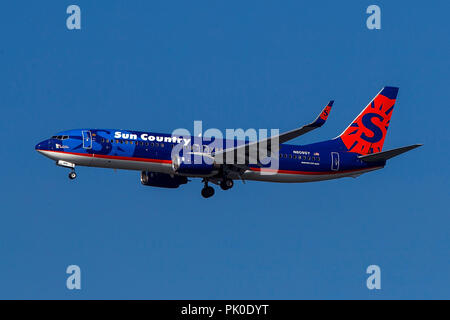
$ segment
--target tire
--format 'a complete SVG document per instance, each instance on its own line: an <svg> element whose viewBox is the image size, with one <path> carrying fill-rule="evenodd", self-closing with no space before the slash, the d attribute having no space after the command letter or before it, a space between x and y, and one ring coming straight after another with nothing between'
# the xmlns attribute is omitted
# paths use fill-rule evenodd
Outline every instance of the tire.
<svg viewBox="0 0 450 320"><path fill-rule="evenodd" d="M75 179L77 176L75 172L70 172L68 176L70 177L68 178L72 180Z"/></svg>
<svg viewBox="0 0 450 320"><path fill-rule="evenodd" d="M221 181L220 186L223 190L227 190L233 187L234 183L232 179L226 179Z"/></svg>
<svg viewBox="0 0 450 320"><path fill-rule="evenodd" d="M208 198L213 196L215 192L214 188L213 188L209 186L208 187L204 187L201 191L201 193L204 198Z"/></svg>

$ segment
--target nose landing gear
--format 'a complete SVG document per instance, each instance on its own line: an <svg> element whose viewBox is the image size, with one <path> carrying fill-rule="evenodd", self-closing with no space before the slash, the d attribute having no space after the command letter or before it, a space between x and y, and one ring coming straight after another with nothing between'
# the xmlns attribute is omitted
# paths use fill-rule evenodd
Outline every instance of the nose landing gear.
<svg viewBox="0 0 450 320"><path fill-rule="evenodd" d="M75 171L71 171L68 176L70 180L72 180L76 178L77 176L76 172Z"/></svg>
<svg viewBox="0 0 450 320"><path fill-rule="evenodd" d="M62 160L58 160L56 163L56 165L62 167L71 169L71 171L68 176L70 180L76 179L77 175L75 171L75 164L73 163Z"/></svg>

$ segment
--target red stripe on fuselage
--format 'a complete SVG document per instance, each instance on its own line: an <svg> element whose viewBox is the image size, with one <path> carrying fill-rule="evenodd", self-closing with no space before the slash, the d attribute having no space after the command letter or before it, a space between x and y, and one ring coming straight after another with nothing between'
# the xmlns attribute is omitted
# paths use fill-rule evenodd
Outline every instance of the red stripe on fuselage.
<svg viewBox="0 0 450 320"><path fill-rule="evenodd" d="M145 158L132 157L116 156L107 155L93 154L77 153L71 152L67 152L48 150L37 150L40 151L45 151L62 154L67 154L80 156L97 158L110 159L119 160L136 161L145 162L162 163L166 163L170 164L173 162L170 160L155 159Z"/></svg>

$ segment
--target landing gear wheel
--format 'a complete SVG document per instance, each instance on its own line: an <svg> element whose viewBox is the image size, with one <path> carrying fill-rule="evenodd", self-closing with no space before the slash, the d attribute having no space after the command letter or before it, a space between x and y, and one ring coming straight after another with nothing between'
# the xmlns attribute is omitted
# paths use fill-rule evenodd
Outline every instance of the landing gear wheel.
<svg viewBox="0 0 450 320"><path fill-rule="evenodd" d="M221 181L220 186L223 190L227 190L233 187L234 183L232 179L225 179Z"/></svg>
<svg viewBox="0 0 450 320"><path fill-rule="evenodd" d="M72 180L75 179L77 176L76 172L72 171L73 172L70 172L68 176L70 177L68 178Z"/></svg>
<svg viewBox="0 0 450 320"><path fill-rule="evenodd" d="M208 198L214 195L215 191L213 187L207 186L205 186L201 191L201 193L204 198Z"/></svg>

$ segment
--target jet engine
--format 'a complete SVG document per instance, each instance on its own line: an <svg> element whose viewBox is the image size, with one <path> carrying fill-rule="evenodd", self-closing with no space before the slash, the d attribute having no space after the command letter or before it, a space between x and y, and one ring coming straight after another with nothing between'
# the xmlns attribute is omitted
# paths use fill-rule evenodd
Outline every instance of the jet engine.
<svg viewBox="0 0 450 320"><path fill-rule="evenodd" d="M145 171L141 171L141 181L142 185L166 188L178 188L181 184L185 184L188 182L187 177L167 174L163 173Z"/></svg>
<svg viewBox="0 0 450 320"><path fill-rule="evenodd" d="M190 153L182 156L175 155L172 160L172 167L175 172L183 175L202 176L204 177L213 175L217 173L216 167L214 162L214 158L209 155L201 153Z"/></svg>

